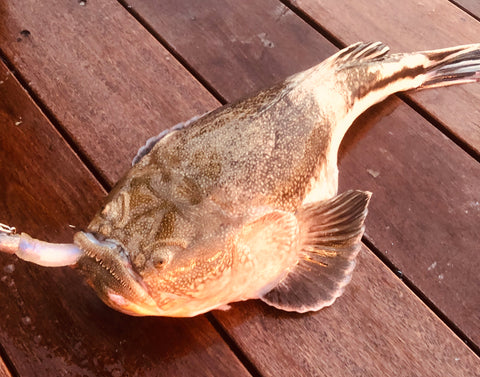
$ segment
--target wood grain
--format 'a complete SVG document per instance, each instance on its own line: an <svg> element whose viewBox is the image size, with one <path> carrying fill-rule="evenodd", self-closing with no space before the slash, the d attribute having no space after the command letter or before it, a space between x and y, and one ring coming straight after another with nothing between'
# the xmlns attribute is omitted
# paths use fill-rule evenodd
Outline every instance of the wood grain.
<svg viewBox="0 0 480 377"><path fill-rule="evenodd" d="M88 1L86 7L80 7L77 2L60 3L23 1L1 6L0 47L79 145L111 182L128 165L134 144L144 142L137 139L152 133L153 123L159 124L159 129L217 104L143 29L112 1ZM234 310L215 314L247 355L265 375L407 375L470 375L478 372L478 359L374 257L364 251L352 284L345 295L332 307L313 315L300 316L279 312L256 302L234 305ZM107 308L81 283L81 279L70 270L48 270L26 265L8 258L3 262L7 298L0 298L10 316L0 326L0 339L17 361L32 358L32 366L16 365L24 376L66 370L65 374L160 375L244 375L245 371L203 317L186 320L126 317ZM205 63L201 74L227 99L233 99L279 78L330 54L334 48L278 3L266 2L256 9L243 4L189 2L163 17L161 12L151 17L179 39L190 40L184 45L194 53L174 47L197 71L195 60ZM58 232L72 217L43 203L65 203L62 192L53 198L28 191L22 197L9 202L9 214L24 213L17 223L14 216L6 219L19 227L31 217L48 216L40 223L31 222L29 232L53 240L71 236L68 229ZM21 183L27 187L41 183L49 191L57 179L56 175L42 175L49 169L62 176L64 168L74 173L82 166L56 166L57 146L39 149L49 156L39 167L27 169L33 162L22 162ZM448 153L459 153L452 161L461 163L465 157L437 132L422 135L414 149L401 152L407 154L424 147L436 162L444 155L436 146L448 145ZM404 122L414 121L413 131L428 126L417 114L393 100L380 113L401 128ZM382 170L375 182L379 189L398 196L399 210L394 219L400 225L413 221L401 204L409 198ZM186 32L180 21L184 12L192 12L201 25L194 33ZM350 158L361 160L370 150L364 146L361 153L352 151L347 143L342 165ZM244 29L253 39L253 47L239 43L229 52ZM359 130L370 132L376 119L373 113L357 126ZM94 201L97 194L88 192L88 184L73 187L66 190L84 190L80 203L87 197ZM230 9L247 12L256 23L250 24L249 17L230 14L226 25L221 23ZM453 306L470 298L457 290L448 305ZM416 178L429 171L429 163L418 162ZM394 233L397 251L403 251L401 240L405 235ZM41 138L49 132L38 126L31 137ZM439 202L452 188L436 188ZM407 187L415 187L415 182L402 170ZM207 31L215 20L221 27L216 34ZM426 245L441 233L424 234ZM395 150L384 137L378 147ZM439 256L440 250L421 249L428 255ZM353 136L355 144L367 137L361 133ZM16 158L25 159L31 150L22 150ZM380 169L390 169L393 162L386 159ZM91 215L76 214L80 224ZM7 144L15 145L17 138L14 134ZM391 208L382 200L379 210ZM153 72L158 63L166 71ZM149 14L136 8L145 20ZM421 226L415 231L415 237L422 235ZM147 57L163 57L159 63ZM461 281L476 277L460 275ZM415 224L426 218L421 216L413 220ZM434 168L430 173L434 178L438 173ZM160 36L168 34L157 27ZM29 36L19 33L28 28ZM16 177L10 170L5 177ZM29 146L42 144L25 141ZM34 155L34 163L43 159ZM308 44L302 45L303 34ZM465 174L460 165L459 175Z"/></svg>
<svg viewBox="0 0 480 377"><path fill-rule="evenodd" d="M170 46L193 66L196 71L204 78L230 102L261 88L267 87L292 74L316 64L333 54L337 49L277 0L268 0L259 2L206 0L201 2L166 0L159 1L141 0L127 0L128 4L165 39Z"/></svg>
<svg viewBox="0 0 480 377"><path fill-rule="evenodd" d="M359 144L358 140L346 140L343 145L348 153L347 163L341 160L340 169L342 188L370 188L374 193L367 224L369 237L441 310L478 344L480 344L480 298L477 287L480 286L478 243L480 236L478 226L480 213L475 203L479 202L478 189L480 176L477 163L446 139L420 116L399 101L392 101L385 107L374 110L354 127L369 131L383 115L387 117L374 128L379 131L369 136L368 141ZM264 1L261 5L244 2L210 0L206 2L131 0L129 2L156 31L228 100L233 100L247 93L321 60L333 51L328 44L324 51L325 39L319 35L312 35L313 30L282 5L273 1ZM480 114L475 106L472 114L457 115L457 122L466 124L476 115L474 122L480 122ZM269 38L275 47L263 46L263 54L251 53L262 47L257 36L263 33ZM468 107L471 100L460 96L455 104L443 104L454 113L457 106ZM437 98L451 98L456 93L454 88L447 88ZM372 153L372 147L386 153ZM427 48L424 41L417 49ZM241 44L238 40L251 41ZM371 176L380 173L376 179Z"/></svg>
<svg viewBox="0 0 480 377"><path fill-rule="evenodd" d="M480 165L447 139L410 108L400 105L399 99L393 98L368 112L356 123L347 136L340 155L340 191L355 187L373 192L366 224L366 234L368 239L451 319L476 343L480 345L480 292L477 288L480 284L478 273L480 262L478 242L480 238L480 208L478 204L480 200Z"/></svg>
<svg viewBox="0 0 480 377"><path fill-rule="evenodd" d="M351 2L332 0L321 1L313 0L298 0L293 3L345 44L353 43L359 40L371 41L380 40L389 45L394 52L401 52L427 50L471 43L479 43L480 23L447 0L435 0L424 2L413 0L398 1L392 0L359 1ZM448 89L430 90L408 95L424 109L478 153L480 153L480 107L480 85L466 85Z"/></svg>
<svg viewBox="0 0 480 377"><path fill-rule="evenodd" d="M206 376L249 375L205 317L184 320L153 318L136 318L123 315L106 307L83 281L77 272L67 268L50 269L27 264L15 257L1 254L0 259L0 341L21 376L98 376L102 375L191 376L200 372ZM103 199L104 191L35 105L4 65L0 61L0 188L0 221L15 226L33 236L47 240L71 242L73 230L69 224L79 228L85 226Z"/></svg>
<svg viewBox="0 0 480 377"><path fill-rule="evenodd" d="M127 170L133 157L147 138L174 124L216 107L217 103L196 80L192 80L189 73L134 19L114 0L91 0L82 6L79 1L31 0L0 2L0 48L37 94L66 129L81 150L88 157L107 180L113 183Z"/></svg>
<svg viewBox="0 0 480 377"><path fill-rule="evenodd" d="M461 344L441 322L388 270L366 248L360 252L358 265L352 280L345 293L333 305L316 313L301 315L281 312L256 301L237 304L228 312L215 312L215 316L225 326L263 375L275 377L290 376L424 376L474 376L480 374L480 361L473 353Z"/></svg>
<svg viewBox="0 0 480 377"><path fill-rule="evenodd" d="M480 3L476 0L454 0L453 2L461 6L468 11L475 15L475 16L480 18Z"/></svg>

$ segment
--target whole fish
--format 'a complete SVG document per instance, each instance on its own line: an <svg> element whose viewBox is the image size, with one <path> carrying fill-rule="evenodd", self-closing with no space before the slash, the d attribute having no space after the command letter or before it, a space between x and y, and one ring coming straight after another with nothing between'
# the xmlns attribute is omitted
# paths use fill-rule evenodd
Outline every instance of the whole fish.
<svg viewBox="0 0 480 377"><path fill-rule="evenodd" d="M249 98L222 107L188 123L179 125L150 140L140 151L133 166L116 185L86 230L75 234L73 244L58 245L36 240L25 234L18 235L9 227L0 228L0 250L18 255L22 259L49 266L73 265L79 268L104 302L117 310L133 315L192 316L225 306L232 302L258 298L279 309L298 312L315 311L334 302L350 280L361 241L370 193L350 190L337 196L338 175L337 154L341 140L355 118L372 105L399 91L480 81L480 44L417 53L388 55L388 46L377 42L353 44L319 64Z"/></svg>

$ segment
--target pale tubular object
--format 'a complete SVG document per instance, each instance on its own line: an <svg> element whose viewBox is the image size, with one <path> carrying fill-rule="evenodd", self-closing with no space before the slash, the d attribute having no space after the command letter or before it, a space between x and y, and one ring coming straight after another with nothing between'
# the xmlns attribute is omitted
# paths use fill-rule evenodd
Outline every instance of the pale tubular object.
<svg viewBox="0 0 480 377"><path fill-rule="evenodd" d="M21 259L43 266L50 267L56 267L67 266L76 264L79 259L83 254L83 251L77 246L73 244L60 244L50 243L32 238L28 234L24 233L17 235L10 232L0 231L0 252L4 252L17 255Z"/></svg>

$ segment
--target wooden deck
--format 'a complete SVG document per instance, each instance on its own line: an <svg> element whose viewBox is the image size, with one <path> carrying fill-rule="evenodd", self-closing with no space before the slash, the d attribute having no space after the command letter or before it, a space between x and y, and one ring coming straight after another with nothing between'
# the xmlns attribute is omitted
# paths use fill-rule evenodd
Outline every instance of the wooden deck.
<svg viewBox="0 0 480 377"><path fill-rule="evenodd" d="M228 312L217 311L191 319L134 318L112 311L99 300L74 269L48 269L30 265L3 254L0 260L0 376L480 376L480 84L428 91L390 98L361 117L343 143L340 161L341 190L355 188L373 191L363 249L351 284L333 306L313 314L297 315L280 312L256 300L234 304ZM341 47L359 40L382 40L396 52L432 49L480 41L480 7L477 0L378 0L372 1L304 0L290 1L186 0L14 0L0 3L0 220L41 239L69 242L75 229L86 225L107 191L127 168L138 147L149 137L174 124L238 98L321 61Z"/></svg>

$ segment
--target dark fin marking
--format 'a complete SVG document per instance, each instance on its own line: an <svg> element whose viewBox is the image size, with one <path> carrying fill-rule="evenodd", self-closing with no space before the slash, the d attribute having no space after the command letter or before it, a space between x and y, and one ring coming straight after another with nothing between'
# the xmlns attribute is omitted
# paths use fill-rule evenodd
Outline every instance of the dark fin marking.
<svg viewBox="0 0 480 377"><path fill-rule="evenodd" d="M446 86L480 81L480 44L475 44L436 50L401 54L387 55L388 47L379 42L372 43L357 43L346 48L332 57L332 63L338 71L348 69L363 69L372 67L372 72L376 72L368 82L360 82L357 89L351 88L353 101L358 101L370 93L377 91L383 91L385 97L398 91ZM382 76L381 70L375 69L376 63L398 63L398 69L387 76ZM408 58L416 55L428 58L414 66L408 63ZM402 89L391 85L401 81L404 81ZM419 85L417 78L423 74L424 82Z"/></svg>
<svg viewBox="0 0 480 377"><path fill-rule="evenodd" d="M480 81L480 44L460 46L439 50L421 52L433 63L426 69L425 79L424 83L420 86L420 89L467 83Z"/></svg>
<svg viewBox="0 0 480 377"><path fill-rule="evenodd" d="M135 156L132 161L132 167L136 164L147 154L148 154L159 141L172 132L180 130L189 126L207 114L207 113L199 116L195 116L187 121L179 123L168 129L163 131L159 134L150 138L146 141L145 145L140 148Z"/></svg>
<svg viewBox="0 0 480 377"><path fill-rule="evenodd" d="M277 286L264 295L261 299L270 305L283 310L300 312L315 311L330 305L343 293L345 286L349 283L355 264L355 259L361 247L361 240L364 230L364 221L366 217L368 204L371 194L363 191L348 191L326 201L313 203L299 210L296 215L300 227L299 250L299 260L297 264L280 282Z"/></svg>
<svg viewBox="0 0 480 377"><path fill-rule="evenodd" d="M345 48L334 55L330 58L335 65L339 68L344 68L343 66L351 63L358 64L359 61L367 61L365 60L373 61L377 59L381 59L389 52L389 47L381 42L373 42L369 43L359 42Z"/></svg>

